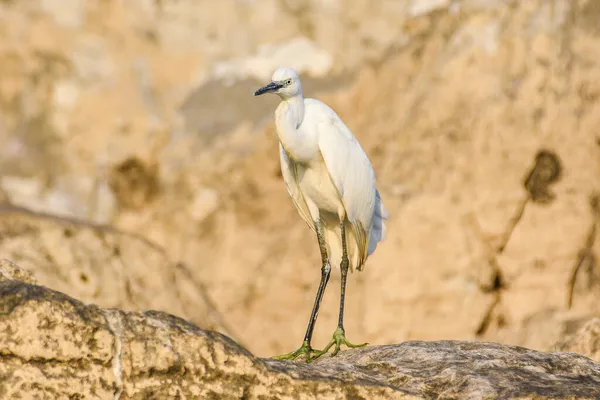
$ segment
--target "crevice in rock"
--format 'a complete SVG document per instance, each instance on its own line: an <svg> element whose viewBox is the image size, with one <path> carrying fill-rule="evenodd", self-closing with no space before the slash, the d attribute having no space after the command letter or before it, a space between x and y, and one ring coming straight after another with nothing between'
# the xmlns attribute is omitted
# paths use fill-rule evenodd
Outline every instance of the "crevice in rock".
<svg viewBox="0 0 600 400"><path fill-rule="evenodd" d="M500 293L496 292L494 295L494 299L485 313L474 334L479 337L485 334L489 328L492 322L495 311L500 302L501 298Z"/></svg>
<svg viewBox="0 0 600 400"><path fill-rule="evenodd" d="M505 285L505 281L502 274L501 268L496 258L499 253L498 247L494 249L483 233L476 216L472 215L470 219L470 223L484 245L486 254L487 266L491 269L491 273L489 277L485 282L479 283L479 289L483 292L492 296L493 299L477 326L474 334L478 337L483 336L489 328L492 322L495 312L501 301L501 292ZM502 237L510 237L505 233Z"/></svg>
<svg viewBox="0 0 600 400"><path fill-rule="evenodd" d="M576 281L580 271L588 271L590 276L589 283L590 287L594 282L594 268L598 265L598 261L593 251L593 247L595 243L597 231L598 222L600 219L600 194L594 193L590 198L590 205L593 219L584 243L579 253L571 274L568 284L567 293L567 306L569 309L572 307Z"/></svg>
<svg viewBox="0 0 600 400"><path fill-rule="evenodd" d="M507 282L502 273L497 257L504 252L517 226L520 222L529 203L548 204L555 200L555 195L549 190L550 186L560 180L562 173L562 166L559 158L552 150L540 149L535 155L533 168L532 166L522 184L527 193L518 204L512 217L508 220L508 224L501 235L500 241L497 246L492 246L483 233L476 217L472 217L472 224L481 239L486 247L488 265L492 270L491 278L487 285L481 285L481 290L494 296L490 306L484 314L475 332L476 336L480 337L487 331L502 300L502 290L507 287ZM502 315L497 315L499 324L504 320ZM577 267L573 274L573 283L578 269ZM569 293L569 300L573 294Z"/></svg>
<svg viewBox="0 0 600 400"><path fill-rule="evenodd" d="M112 364L116 387L114 393L114 400L119 400L123 390L122 365L122 348L123 326L121 312L117 310L108 310L103 310L103 314L108 324L109 329L113 336L114 342Z"/></svg>
<svg viewBox="0 0 600 400"><path fill-rule="evenodd" d="M518 205L514 214L509 220L508 225L504 232L500 243L496 249L496 254L501 254L506 247L516 227L522 218L527 205L530 199L530 195L528 193L521 201Z"/></svg>

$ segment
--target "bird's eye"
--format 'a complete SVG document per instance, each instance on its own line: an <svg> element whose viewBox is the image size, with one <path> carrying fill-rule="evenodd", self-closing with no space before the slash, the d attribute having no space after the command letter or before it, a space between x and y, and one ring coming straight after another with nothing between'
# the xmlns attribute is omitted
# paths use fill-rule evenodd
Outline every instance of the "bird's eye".
<svg viewBox="0 0 600 400"><path fill-rule="evenodd" d="M288 86L293 82L291 81L293 80L289 79L285 81L285 85Z"/></svg>

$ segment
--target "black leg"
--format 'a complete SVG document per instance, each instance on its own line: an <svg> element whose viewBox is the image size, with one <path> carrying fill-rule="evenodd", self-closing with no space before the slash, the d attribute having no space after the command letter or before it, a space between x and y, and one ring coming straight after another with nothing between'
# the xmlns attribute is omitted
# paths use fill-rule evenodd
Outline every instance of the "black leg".
<svg viewBox="0 0 600 400"><path fill-rule="evenodd" d="M329 280L331 268L329 262L325 243L320 225L320 223L317 223L317 237L322 258L321 279L311 314L304 339L304 342L310 344L312 337L314 327L318 314L319 309L325 289Z"/></svg>
<svg viewBox="0 0 600 400"><path fill-rule="evenodd" d="M321 274L321 279L307 328L302 346L298 350L281 356L274 357L272 358L280 360L289 359L294 359L304 354L307 362L311 361L311 357L313 353L319 353L311 348L310 344L320 305L330 276L331 268L329 262L329 258L327 253L327 249L323 235L322 226L318 220L315 225L316 227L317 237L321 254L322 261Z"/></svg>
<svg viewBox="0 0 600 400"><path fill-rule="evenodd" d="M310 344L312 337L314 326L318 315L318 311L321 303L324 292L330 276L331 267L327 264L322 266L321 271L321 279L309 321L304 339L304 342Z"/></svg>
<svg viewBox="0 0 600 400"><path fill-rule="evenodd" d="M340 266L341 276L340 312L339 313L338 326L333 335L332 339L329 343L323 350L316 353L313 359L317 358L328 352L331 347L335 345L332 355L336 355L339 351L342 344L343 344L351 348L361 347L366 345L366 343L358 345L351 344L346 338L343 323L344 307L347 276L349 268L349 262L347 250L345 225L345 221L343 221L340 226L341 231L342 247L343 252Z"/></svg>
<svg viewBox="0 0 600 400"><path fill-rule="evenodd" d="M338 323L338 327L343 331L343 318L344 312L345 294L347 277L349 266L349 261L347 252L346 237L345 228L345 224L343 221L340 226L341 230L342 248L343 252L340 266L341 274L341 283L340 306Z"/></svg>

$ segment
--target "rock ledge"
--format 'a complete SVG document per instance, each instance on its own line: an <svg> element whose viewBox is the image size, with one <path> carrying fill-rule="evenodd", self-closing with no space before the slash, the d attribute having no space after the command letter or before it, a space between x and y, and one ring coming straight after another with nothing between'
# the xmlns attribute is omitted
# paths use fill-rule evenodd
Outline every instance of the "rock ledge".
<svg viewBox="0 0 600 400"><path fill-rule="evenodd" d="M35 284L33 278L12 263L2 261L0 270L0 398L14 398L18 395L43 399L187 399L191 398L216 399L357 399L520 398L553 399L566 398L587 399L600 398L600 364L575 353L546 353L507 345L454 341L425 342L413 341L396 345L374 346L342 352L336 358L324 358L308 365L302 362L282 362L257 358L229 338L216 332L203 330L182 319L160 312L127 312L87 305L64 294Z"/></svg>

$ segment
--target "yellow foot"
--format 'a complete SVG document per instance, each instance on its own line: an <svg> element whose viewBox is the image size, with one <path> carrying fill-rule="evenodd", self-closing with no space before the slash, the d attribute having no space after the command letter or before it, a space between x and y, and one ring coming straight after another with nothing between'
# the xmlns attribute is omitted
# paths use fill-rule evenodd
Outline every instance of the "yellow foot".
<svg viewBox="0 0 600 400"><path fill-rule="evenodd" d="M317 357L313 357L314 354L320 353L320 351L314 350L306 340L300 348L292 352L283 355L271 357L271 359L276 360L294 360L300 356L304 355L307 363L311 361Z"/></svg>
<svg viewBox="0 0 600 400"><path fill-rule="evenodd" d="M354 348L363 347L369 343L365 343L356 345L351 343L346 339L344 329L339 326L334 333L332 339L324 349L320 351L316 351L314 357L311 359L313 360L328 352L331 347L335 345L334 352L333 350L332 356L335 356L340 350L341 345L343 344L350 348Z"/></svg>

